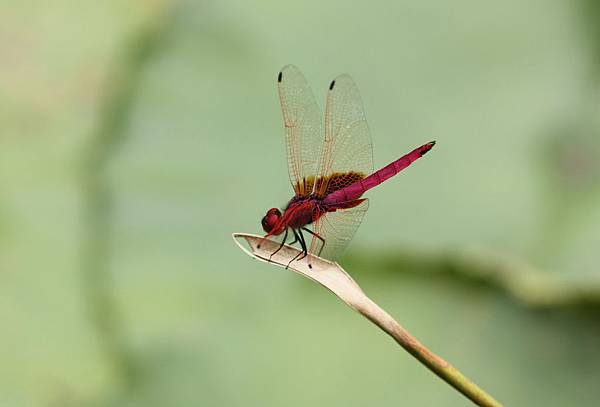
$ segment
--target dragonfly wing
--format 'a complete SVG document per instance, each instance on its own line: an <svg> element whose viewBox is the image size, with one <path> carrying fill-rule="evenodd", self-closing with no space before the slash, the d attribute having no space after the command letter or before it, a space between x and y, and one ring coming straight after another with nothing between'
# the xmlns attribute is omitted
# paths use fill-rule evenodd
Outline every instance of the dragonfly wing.
<svg viewBox="0 0 600 407"><path fill-rule="evenodd" d="M339 209L334 212L329 212L320 217L317 221L313 223L313 232L319 235L326 241L320 254L321 257L334 261L341 255L353 237L369 207L368 199L362 199L357 205L346 209ZM309 252L315 255L319 255L323 242L318 238L313 235L310 247Z"/></svg>
<svg viewBox="0 0 600 407"><path fill-rule="evenodd" d="M287 65L280 72L278 78L278 88L284 121L289 175L291 183L297 196L309 196L312 192L317 167L319 153L323 140L321 113L311 89L302 73L294 65Z"/></svg>
<svg viewBox="0 0 600 407"><path fill-rule="evenodd" d="M317 172L318 180L314 186L314 191L318 196L323 197L334 189L329 186L330 180L338 176L349 173L359 174L363 178L373 172L373 158L371 137L365 115L362 101L357 87L350 75L344 74L337 77L331 84L327 96L325 118L325 136Z"/></svg>

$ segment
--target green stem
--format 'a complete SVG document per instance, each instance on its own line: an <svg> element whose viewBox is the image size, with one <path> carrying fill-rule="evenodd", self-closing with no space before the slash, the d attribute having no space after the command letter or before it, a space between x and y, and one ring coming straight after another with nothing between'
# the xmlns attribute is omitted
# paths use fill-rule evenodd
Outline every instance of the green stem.
<svg viewBox="0 0 600 407"><path fill-rule="evenodd" d="M286 245L278 249L279 243L266 239L260 236L243 233L233 233L235 243L246 253L256 259L276 266L291 270L320 284L330 290L351 308L358 312L394 338L396 342L439 377L475 403L481 406L490 407L501 407L502 405L446 361L432 352L423 345L407 331L385 311L369 298L360 287L337 263L312 255L301 260L295 261L288 267L290 260L296 258L300 252L296 248ZM245 240L250 249L241 244L241 240Z"/></svg>
<svg viewBox="0 0 600 407"><path fill-rule="evenodd" d="M384 310L366 296L359 304L355 304L354 308L360 313L388 334L408 352L439 377L476 404L480 406L491 407L502 407L500 403L470 380L453 366L443 359L432 352L422 344L396 321Z"/></svg>

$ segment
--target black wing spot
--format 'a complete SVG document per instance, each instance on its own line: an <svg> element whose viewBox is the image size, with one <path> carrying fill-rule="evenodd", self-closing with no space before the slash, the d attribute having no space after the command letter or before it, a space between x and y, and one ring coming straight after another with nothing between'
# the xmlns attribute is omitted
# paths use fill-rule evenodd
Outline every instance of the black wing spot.
<svg viewBox="0 0 600 407"><path fill-rule="evenodd" d="M279 72L278 77L278 82L281 82L282 80L282 72Z"/></svg>
<svg viewBox="0 0 600 407"><path fill-rule="evenodd" d="M329 90L332 90L335 84L335 80L333 80L330 85Z"/></svg>

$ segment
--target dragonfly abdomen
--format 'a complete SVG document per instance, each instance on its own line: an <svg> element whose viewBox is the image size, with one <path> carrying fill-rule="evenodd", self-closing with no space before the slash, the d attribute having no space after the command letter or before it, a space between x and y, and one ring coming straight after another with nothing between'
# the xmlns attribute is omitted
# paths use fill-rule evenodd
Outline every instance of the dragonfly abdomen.
<svg viewBox="0 0 600 407"><path fill-rule="evenodd" d="M325 197L323 202L328 205L334 205L355 200L361 197L367 191L377 186L400 172L426 153L435 145L435 140L417 148L363 179L356 182L346 187L332 193Z"/></svg>

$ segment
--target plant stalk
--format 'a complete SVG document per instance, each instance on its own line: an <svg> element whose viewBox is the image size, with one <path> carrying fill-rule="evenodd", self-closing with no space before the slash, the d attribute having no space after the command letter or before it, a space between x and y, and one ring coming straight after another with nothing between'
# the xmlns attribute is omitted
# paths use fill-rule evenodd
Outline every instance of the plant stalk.
<svg viewBox="0 0 600 407"><path fill-rule="evenodd" d="M245 253L258 260L289 269L322 285L331 291L350 307L365 317L389 335L408 352L435 374L477 405L487 407L501 407L502 405L446 361L432 352L415 338L384 310L368 297L354 280L336 263L311 255L289 264L290 260L300 253L298 249L285 244L275 255L271 255L279 248L279 243L264 239L260 236L242 233L233 233L234 240ZM245 247L241 240L245 241L250 248Z"/></svg>

